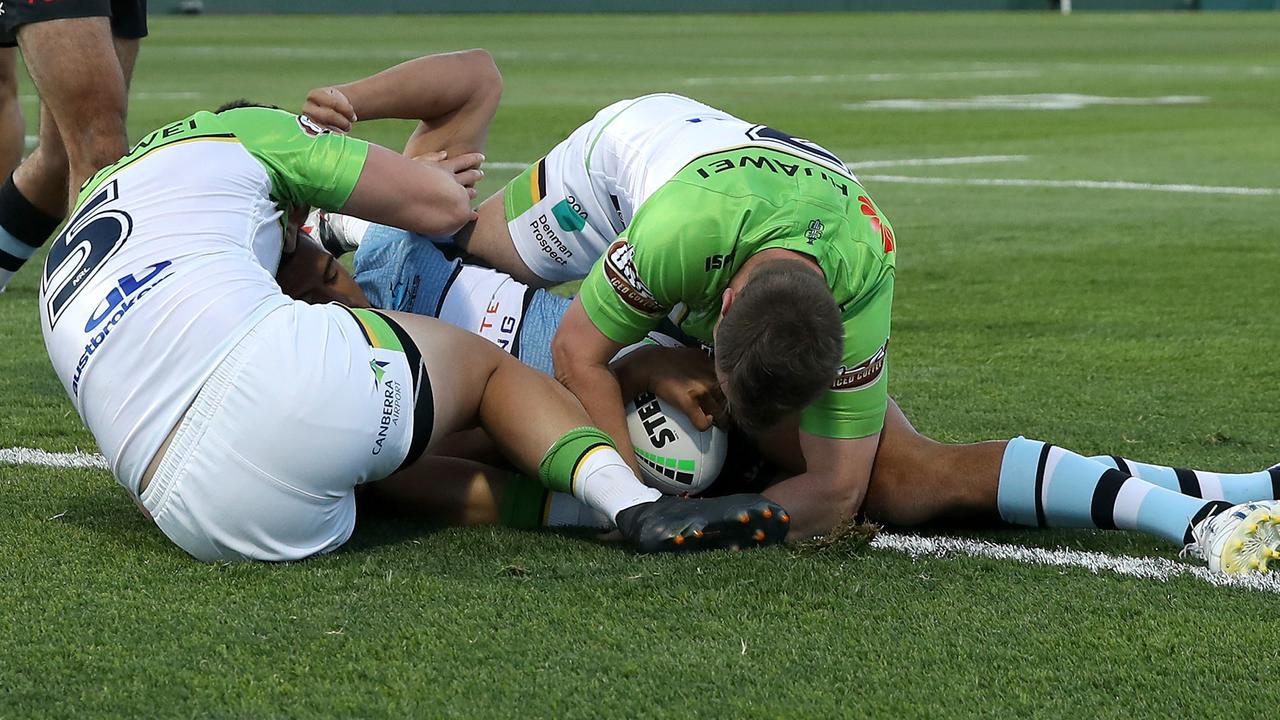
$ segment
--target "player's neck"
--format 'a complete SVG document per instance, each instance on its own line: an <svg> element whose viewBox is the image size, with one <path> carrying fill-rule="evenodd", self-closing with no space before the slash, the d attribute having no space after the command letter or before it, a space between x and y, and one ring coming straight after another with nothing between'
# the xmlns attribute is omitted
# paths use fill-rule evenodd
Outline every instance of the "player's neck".
<svg viewBox="0 0 1280 720"><path fill-rule="evenodd" d="M820 276L826 277L821 268L813 258L805 254L782 248L769 248L753 255L739 268L730 281L729 288L736 293L741 291L757 268L766 263L776 260L795 260L803 263Z"/></svg>

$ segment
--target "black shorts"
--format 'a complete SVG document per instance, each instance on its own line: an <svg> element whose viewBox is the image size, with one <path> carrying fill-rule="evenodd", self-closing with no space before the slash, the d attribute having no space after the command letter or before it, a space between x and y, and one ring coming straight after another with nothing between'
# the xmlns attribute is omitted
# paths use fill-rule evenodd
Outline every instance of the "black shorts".
<svg viewBox="0 0 1280 720"><path fill-rule="evenodd" d="M51 20L90 17L109 17L113 36L122 39L139 39L147 36L146 0L3 0L0 4L0 47L17 47L17 32L22 26Z"/></svg>

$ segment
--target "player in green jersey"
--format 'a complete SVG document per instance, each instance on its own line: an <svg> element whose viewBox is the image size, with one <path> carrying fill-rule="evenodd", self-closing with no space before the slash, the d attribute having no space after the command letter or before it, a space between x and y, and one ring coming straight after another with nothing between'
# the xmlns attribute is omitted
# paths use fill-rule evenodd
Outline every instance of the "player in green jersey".
<svg viewBox="0 0 1280 720"><path fill-rule="evenodd" d="M469 206L479 156L467 153L419 162L281 110L236 103L213 112L199 112L147 134L130 152L86 182L64 232L51 244L40 288L41 324L53 367L121 484L174 543L201 560L295 560L336 549L354 530L357 487L403 473L437 482L462 476L451 463L427 451L463 428L484 426L521 470L601 511L641 551L756 545L781 540L789 518L781 507L757 495L687 501L665 496L643 485L567 391L476 336L419 315L298 302L283 294L273 275L296 234L285 222L313 205L431 233L453 233L475 215ZM429 128L466 146L487 129L488 113L479 128L461 106L475 97L453 85L458 66L496 70L486 53L431 57L388 71L387 82L418 80ZM374 103L360 106L366 118L386 115Z"/></svg>
<svg viewBox="0 0 1280 720"><path fill-rule="evenodd" d="M496 263L516 264L516 274L542 285L591 266L593 248L608 249L583 286L583 295L566 309L534 298L527 311L563 328L577 308L602 334L626 332L626 320L678 298L692 298L699 279L738 264L723 253L707 254L705 215L728 215L745 208L728 227L744 232L764 252L788 249L785 234L751 233L752 228L769 225L769 208L787 204L762 202L768 179L736 187L708 183L714 194L691 193L662 178L673 166L694 184L752 168L778 178L818 178L839 191L839 174L816 146L759 126L748 128L752 136L781 142L791 149L780 158L754 146L709 154L684 167L667 155L680 139L651 128L675 118L690 125L740 122L687 99L656 95L655 102L697 105L684 115L663 111L627 127L625 112L645 107L641 101L624 101L608 108L482 206L476 223L463 230L456 239ZM1021 438L969 445L943 445L918 434L891 400L882 400L884 424L875 447L870 483L854 503L823 508L788 500L798 520L793 536L829 530L828 520L861 511L876 520L910 526L945 517L993 517L1020 524L1138 529L1181 543L1192 542L1214 567L1238 570L1264 566L1280 546L1274 527L1280 516L1271 501L1280 487L1280 469L1232 475L1174 469L1110 457L1086 458L1047 444ZM439 314L446 294L465 270L422 243L402 243L406 252L385 252L386 233L377 229L381 254L395 266L382 272L382 284L366 285L374 297L397 309ZM788 485L830 501L793 427L756 435L768 453L793 475L766 492ZM875 240L887 256L895 245L892 230L866 196L858 195L857 213L871 231L858 240L864 250L816 265L823 277L842 277L828 268L875 268ZM684 398L687 413L706 421L723 409L715 404L717 380L714 365L697 368L678 384L664 372L665 397ZM726 352L722 294L719 313L712 302L675 315L695 334L718 340L717 356ZM612 127L631 138L631 149L660 135L662 151L648 158L654 172L610 154L611 145L601 138L600 126ZM882 347L855 373L845 373L833 386L884 390ZM666 366L663 348L653 348L639 368ZM654 200L671 188L669 213L650 212ZM644 246L642 226L673 239ZM590 153L592 162L566 163L575 145ZM816 247L828 223L806 225ZM742 263L728 280L731 293L740 279L750 263ZM469 521L488 516L482 510L450 517ZM582 309L595 283L597 310ZM521 353L538 353L526 331ZM354 247L358 238L334 238L339 246ZM790 158L811 154L815 163L806 166ZM625 226L623 236L608 235L615 222ZM588 194L611 208L604 215ZM808 242L790 244L804 256ZM875 393L852 396L866 403ZM807 341L795 354L813 350ZM855 301L845 309L869 308ZM785 183L771 192L791 192ZM603 216L610 226L592 225ZM783 308L795 317L798 305ZM887 337L888 306L882 322ZM643 260L645 246L656 250ZM693 250L682 255L680 243Z"/></svg>

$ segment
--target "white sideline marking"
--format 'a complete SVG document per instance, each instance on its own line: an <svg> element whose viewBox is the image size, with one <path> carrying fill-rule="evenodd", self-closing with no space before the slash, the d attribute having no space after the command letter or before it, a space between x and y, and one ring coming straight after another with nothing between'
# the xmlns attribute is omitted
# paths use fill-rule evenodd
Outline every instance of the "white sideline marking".
<svg viewBox="0 0 1280 720"><path fill-rule="evenodd" d="M769 76L692 77L681 80L682 85L689 86L807 84L844 83L860 81L871 82L890 82L908 80L998 79L1036 77L1042 74L1040 70L1026 69L978 69L976 70L928 72L893 72L850 74L779 75Z"/></svg>
<svg viewBox="0 0 1280 720"><path fill-rule="evenodd" d="M1206 567L1176 562L1165 559L1107 555L1102 553L1059 549L1034 548L961 538L942 536L924 537L915 535L881 532L870 543L873 548L898 552L915 558L924 557L944 558L962 556L1061 567L1084 568L1096 574L1105 571L1128 576L1165 582L1174 577L1186 575L1215 586L1236 587L1280 593L1280 574L1260 576L1231 576L1210 571ZM50 467L107 469L106 459L100 454L83 452L57 453L29 448L0 448L0 465L33 465Z"/></svg>
<svg viewBox="0 0 1280 720"><path fill-rule="evenodd" d="M1197 104L1207 102L1209 98L1202 96L1115 97L1066 93L1036 93L1017 95L982 95L963 98L933 98L927 99L913 98L870 100L842 105L845 110L900 110L923 111L967 110L1076 110L1097 106L1133 106Z"/></svg>
<svg viewBox="0 0 1280 720"><path fill-rule="evenodd" d="M130 92L128 97L129 101L178 100L198 99L205 96L205 93L192 91L177 91L159 92L138 91L134 92ZM38 100L39 96L35 94L22 94L19 98L23 101L33 101Z"/></svg>
<svg viewBox="0 0 1280 720"><path fill-rule="evenodd" d="M858 169L888 167L945 166L949 165L978 164L1012 162L1028 160L1029 156L1023 155L984 155L980 156L970 156L923 158L913 158L866 161L848 164L849 169ZM523 170L532 163L516 162L485 162L483 167L500 170Z"/></svg>
<svg viewBox="0 0 1280 720"><path fill-rule="evenodd" d="M106 470L108 466L105 457L96 453L87 453L79 451L68 453L57 453L36 449L20 448L0 448L0 464L11 465L34 465L63 468L90 468Z"/></svg>
<svg viewBox="0 0 1280 720"><path fill-rule="evenodd" d="M861 169L885 167L943 166L967 164L979 164L1013 162L1024 161L1030 158L1026 155L986 155L978 156L943 157L927 158L913 158L893 160L876 160L851 163L847 166L851 169Z"/></svg>
<svg viewBox="0 0 1280 720"><path fill-rule="evenodd" d="M932 185L989 186L1094 189L1150 191L1157 192L1255 196L1280 196L1280 188L1217 186L1186 184L1162 184L1120 181L1020 179L1014 178L953 178L892 175L862 175L861 179L876 182Z"/></svg>
<svg viewBox="0 0 1280 720"><path fill-rule="evenodd" d="M1234 576L1212 571L1203 566L1177 562L1167 559L1109 555L1095 552L1055 549L1034 548L976 540L943 536L931 537L881 532L872 540L871 547L904 553L914 558L923 557L944 558L962 556L1058 567L1084 568L1096 574L1106 571L1127 576L1164 582L1179 576L1190 576L1217 587L1237 587L1280 594L1280 575L1260 575Z"/></svg>

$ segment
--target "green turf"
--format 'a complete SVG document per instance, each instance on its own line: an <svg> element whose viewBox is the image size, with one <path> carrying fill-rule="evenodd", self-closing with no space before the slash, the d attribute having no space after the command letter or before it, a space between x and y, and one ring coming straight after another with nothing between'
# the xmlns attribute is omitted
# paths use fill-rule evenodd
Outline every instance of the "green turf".
<svg viewBox="0 0 1280 720"><path fill-rule="evenodd" d="M736 717L1125 717L1238 716L1275 706L1268 671L1280 645L1275 595L1210 587L1189 577L1162 583L1089 572L970 559L912 560L893 553L789 550L645 559L580 538L490 529L436 530L385 520L364 522L349 546L333 556L293 565L205 566L189 561L147 524L104 472L0 466L0 716ZM937 177L1080 179L1280 187L1280 15L914 15L617 17L155 18L138 69L129 123L135 137L168 120L239 95L295 107L310 86L350 79L420 53L475 46L492 49L507 81L488 156L498 162L530 161L612 99L661 89L688 93L745 117L819 140L849 160L1026 153L1021 163L867 171ZM1063 189L950 187L867 182L897 231L900 255L892 391L921 430L953 442L1024 434L1078 449L1229 470L1256 469L1278 460L1277 198ZM0 299L0 447L94 448L42 354L35 303L36 273L28 269ZM934 98L1039 92L1117 96L1204 95L1206 104L1042 112L846 112L843 104L881 98ZM1125 533L1005 531L982 535L1007 542L1172 558L1174 547ZM405 124L380 123L362 132L392 145L406 135ZM491 171L481 193L497 189L514 171ZM972 70L1015 70L993 78L945 74Z"/></svg>

